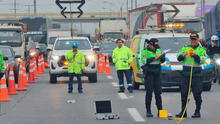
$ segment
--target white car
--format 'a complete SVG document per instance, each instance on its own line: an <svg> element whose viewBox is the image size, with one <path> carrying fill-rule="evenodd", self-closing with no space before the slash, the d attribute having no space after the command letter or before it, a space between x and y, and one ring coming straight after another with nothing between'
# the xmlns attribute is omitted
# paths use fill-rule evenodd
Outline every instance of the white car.
<svg viewBox="0 0 220 124"><path fill-rule="evenodd" d="M84 70L82 75L88 77L90 83L96 83L97 81L97 57L95 53L92 48L91 44L88 38L86 37L60 37L62 38L57 38L54 44L54 46L52 50L49 73L50 77L50 83L56 83L57 81L57 77L65 76L66 78L68 75L68 66L67 68L68 63L65 59L65 57L66 53L70 50L72 50L72 46L71 46L73 42L77 42L79 47L77 48L81 51L82 51L85 56L86 63L85 61L86 66Z"/></svg>
<svg viewBox="0 0 220 124"><path fill-rule="evenodd" d="M135 61L136 63L132 65L133 74L137 74L134 77L134 89L138 89L140 84L144 84L143 73L141 66L143 65L140 56L141 56L140 52L144 49L146 49L148 44L147 44L146 40L150 40L152 38L156 38L159 40L160 44L161 50L166 53L165 59L166 59L164 63L161 64L161 83L163 87L168 87L177 86L181 87L181 83L183 76L182 77L183 64L177 60L177 55L180 49L185 45L189 44L189 34L181 33L177 33L165 32L163 33L159 33L141 34L133 38L131 45L131 48L133 52L136 57ZM214 78L213 66L208 56L206 56L207 58L206 64L201 65L202 69L202 73L203 75L202 79L204 90L208 91L211 89ZM165 52L165 51L169 51L170 52Z"/></svg>
<svg viewBox="0 0 220 124"><path fill-rule="evenodd" d="M58 37L49 37L48 44L47 42L48 47L47 45L47 50L52 50L53 48L53 46L57 38Z"/></svg>

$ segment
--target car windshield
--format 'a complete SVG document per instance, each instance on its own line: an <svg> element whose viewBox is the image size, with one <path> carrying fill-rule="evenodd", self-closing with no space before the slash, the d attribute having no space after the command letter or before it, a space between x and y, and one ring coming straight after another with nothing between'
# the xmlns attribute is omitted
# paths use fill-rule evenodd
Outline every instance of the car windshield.
<svg viewBox="0 0 220 124"><path fill-rule="evenodd" d="M56 40L56 37L50 37L49 40L49 44L54 44Z"/></svg>
<svg viewBox="0 0 220 124"><path fill-rule="evenodd" d="M185 45L189 44L189 38L187 37L165 37L163 38L156 38L158 39L160 44L159 44L162 51L169 49L170 49L171 54L172 53L176 53L179 52L180 49ZM146 49L146 46L145 47Z"/></svg>
<svg viewBox="0 0 220 124"><path fill-rule="evenodd" d="M42 34L28 34L29 39L35 41L33 42L44 43L46 42L46 35Z"/></svg>
<svg viewBox="0 0 220 124"><path fill-rule="evenodd" d="M116 45L115 43L102 43L100 46L100 50L115 50L113 49L117 46Z"/></svg>
<svg viewBox="0 0 220 124"><path fill-rule="evenodd" d="M1 30L0 33L0 44L3 45L7 45L14 46L21 45L22 44L22 40L21 33L20 31L5 31Z"/></svg>
<svg viewBox="0 0 220 124"><path fill-rule="evenodd" d="M8 48L0 47L0 51L4 52L3 53L3 56L6 57L12 57L13 55L12 51Z"/></svg>
<svg viewBox="0 0 220 124"><path fill-rule="evenodd" d="M114 32L116 33L104 33L103 36L104 39L119 39L123 38L123 34L119 32L118 33Z"/></svg>
<svg viewBox="0 0 220 124"><path fill-rule="evenodd" d="M72 48L72 43L74 42L78 43L78 49L91 49L91 45L89 41L86 39L75 39L71 40L58 40L55 45L54 50L71 50Z"/></svg>
<svg viewBox="0 0 220 124"><path fill-rule="evenodd" d="M158 39L160 43L161 50L163 51L169 48L171 51L169 52L175 53L179 52L180 49L185 45L189 44L189 38L187 37L171 37L167 38L158 38Z"/></svg>

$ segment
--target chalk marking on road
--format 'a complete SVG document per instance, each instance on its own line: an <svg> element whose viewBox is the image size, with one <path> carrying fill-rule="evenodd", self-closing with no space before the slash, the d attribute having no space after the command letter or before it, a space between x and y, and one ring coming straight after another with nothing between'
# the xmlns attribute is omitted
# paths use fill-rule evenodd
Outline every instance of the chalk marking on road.
<svg viewBox="0 0 220 124"><path fill-rule="evenodd" d="M145 122L146 121L140 114L137 110L136 108L128 108L128 111L129 113L136 122Z"/></svg>
<svg viewBox="0 0 220 124"><path fill-rule="evenodd" d="M115 87L119 87L119 84L115 82L112 82L112 86Z"/></svg>
<svg viewBox="0 0 220 124"><path fill-rule="evenodd" d="M70 104L76 103L77 102L73 99L71 100L67 100L67 103Z"/></svg>
<svg viewBox="0 0 220 124"><path fill-rule="evenodd" d="M111 76L107 76L108 79L113 79L113 77Z"/></svg>
<svg viewBox="0 0 220 124"><path fill-rule="evenodd" d="M128 99L127 95L124 93L118 93L119 97L122 99Z"/></svg>
<svg viewBox="0 0 220 124"><path fill-rule="evenodd" d="M134 98L134 96L129 96L129 98Z"/></svg>

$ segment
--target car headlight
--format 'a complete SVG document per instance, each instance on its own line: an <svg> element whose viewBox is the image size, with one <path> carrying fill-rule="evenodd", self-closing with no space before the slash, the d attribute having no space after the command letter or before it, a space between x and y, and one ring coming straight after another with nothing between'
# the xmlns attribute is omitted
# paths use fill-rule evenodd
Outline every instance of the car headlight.
<svg viewBox="0 0 220 124"><path fill-rule="evenodd" d="M29 56L30 55L32 57L36 55L36 54L35 50L34 52L30 52Z"/></svg>
<svg viewBox="0 0 220 124"><path fill-rule="evenodd" d="M58 61L60 57L58 56L52 56L53 60Z"/></svg>
<svg viewBox="0 0 220 124"><path fill-rule="evenodd" d="M64 62L63 60L63 65L66 66L70 65L69 64L69 61L65 60Z"/></svg>
<svg viewBox="0 0 220 124"><path fill-rule="evenodd" d="M220 59L217 59L216 62L219 66L220 64Z"/></svg>
<svg viewBox="0 0 220 124"><path fill-rule="evenodd" d="M18 62L22 62L22 59L20 58L16 58L17 63Z"/></svg>
<svg viewBox="0 0 220 124"><path fill-rule="evenodd" d="M89 55L85 57L87 58L87 59L92 61L95 60L95 56L93 55Z"/></svg>

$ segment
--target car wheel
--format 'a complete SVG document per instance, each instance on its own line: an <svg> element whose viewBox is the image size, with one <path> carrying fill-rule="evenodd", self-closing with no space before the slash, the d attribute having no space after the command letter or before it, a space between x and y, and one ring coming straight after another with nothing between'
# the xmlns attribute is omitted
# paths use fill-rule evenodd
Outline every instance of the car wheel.
<svg viewBox="0 0 220 124"><path fill-rule="evenodd" d="M133 86L134 91L135 90L138 90L140 86L140 84L136 82L135 81L133 71L131 77L131 78Z"/></svg>
<svg viewBox="0 0 220 124"><path fill-rule="evenodd" d="M211 82L207 84L204 84L203 86L203 90L206 91L210 91L212 86Z"/></svg>
<svg viewBox="0 0 220 124"><path fill-rule="evenodd" d="M93 73L95 74L89 74L88 79L90 83L97 83L97 73Z"/></svg>
<svg viewBox="0 0 220 124"><path fill-rule="evenodd" d="M57 76L53 74L50 74L50 83L52 84L56 84L57 82Z"/></svg>

